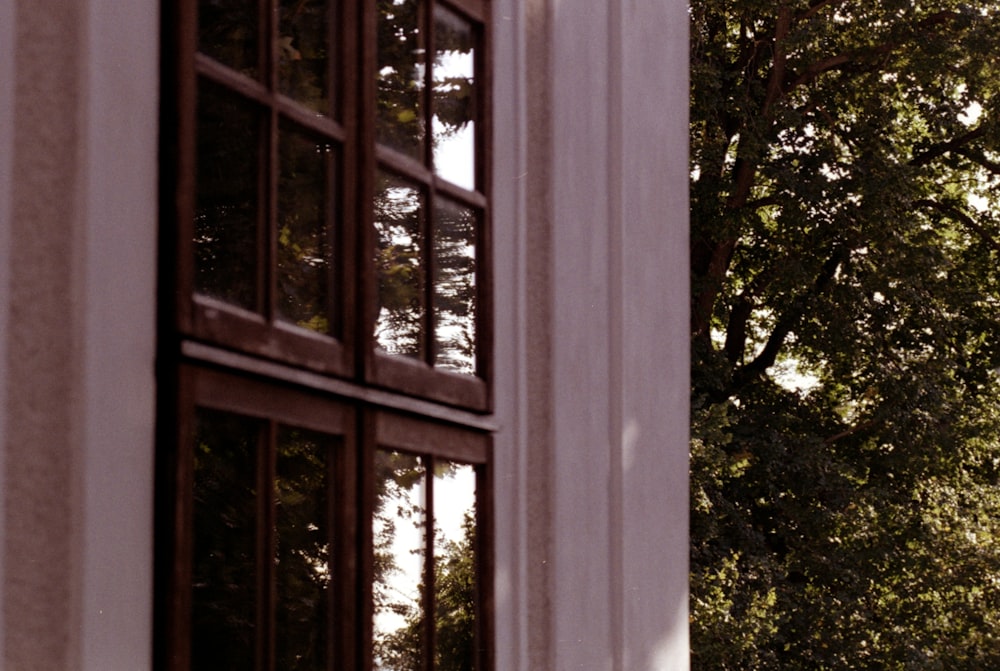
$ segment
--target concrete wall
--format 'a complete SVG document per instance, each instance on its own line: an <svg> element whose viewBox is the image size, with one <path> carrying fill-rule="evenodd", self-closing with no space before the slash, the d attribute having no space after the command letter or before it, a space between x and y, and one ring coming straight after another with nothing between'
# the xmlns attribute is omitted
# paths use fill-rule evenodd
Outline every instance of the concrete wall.
<svg viewBox="0 0 1000 671"><path fill-rule="evenodd" d="M686 600L687 557L686 12L681 0L495 0L495 208L497 303L497 670L687 669ZM150 667L154 321L158 0L13 0L0 3L0 574L0 670L140 670Z"/></svg>
<svg viewBox="0 0 1000 671"><path fill-rule="evenodd" d="M687 16L684 2L527 0L497 2L497 30L495 234L499 269L498 344L499 370L498 509L498 540L499 664L500 669L687 669L687 169Z"/></svg>
<svg viewBox="0 0 1000 671"><path fill-rule="evenodd" d="M0 23L0 89L4 170L0 175L0 202L6 275L0 276L0 332L3 507L2 560L2 668L18 671L36 669L142 669L150 662L155 274L158 2L150 0L121 3L108 0L33 0L4 3Z"/></svg>

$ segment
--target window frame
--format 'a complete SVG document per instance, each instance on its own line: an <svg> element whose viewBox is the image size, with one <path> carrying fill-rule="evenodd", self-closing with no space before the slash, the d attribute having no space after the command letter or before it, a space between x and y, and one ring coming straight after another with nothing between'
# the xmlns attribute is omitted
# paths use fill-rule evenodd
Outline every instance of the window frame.
<svg viewBox="0 0 1000 671"><path fill-rule="evenodd" d="M492 412L494 405L491 381L494 375L493 309L492 218L490 203L492 188L492 155L490 139L492 135L492 81L491 77L492 37L489 0L432 0L472 22L479 24L481 57L474 59L474 78L480 88L476 134L474 143L476 159L475 190L465 190L438 176L429 164L430 147L425 148L424 160L414 159L377 142L374 115L367 115L363 121L370 126L361 130L375 150L367 159L362 175L362 202L370 202L374 198L376 173L381 169L420 185L424 192L425 219L431 218L437 193L481 212L477 240L477 309L476 320L477 356L476 376L471 376L435 369L425 360L386 354L372 345L372 328L364 328L362 335L365 379L372 384L482 412ZM359 321L363 325L374 324L375 316L370 308L376 304L377 279L371 276L364 284L366 291L362 305L369 308ZM373 109L377 96L377 78L373 70L362 79L362 98ZM362 245L367 249L375 249L375 228L369 211L369 218L362 227ZM366 43L364 62L373 67L376 62L375 43ZM376 12L368 12L365 17L367 35L376 34ZM433 33L433 11L427 11L423 27ZM432 114L431 105L425 104L427 118ZM425 94L425 102L430 98L429 85Z"/></svg>
<svg viewBox="0 0 1000 671"><path fill-rule="evenodd" d="M338 668L372 669L374 454L383 447L474 466L476 478L477 671L494 669L493 572L492 374L493 370L490 181L490 0L430 0L481 24L474 77L480 90L476 134L476 191L464 191L429 173L426 188L479 208L476 244L476 375L452 373L406 357L375 351L372 308L378 282L370 249L375 245L372 204L377 165L391 163L376 146L373 109L375 101L375 4L364 0L340 1L337 67L341 89L330 118L316 120L276 89L275 78L252 80L197 52L198 0L162 1L161 10L160 206L157 369L156 538L154 633L154 669L184 671L190 668L193 501L192 440L196 409L205 408L239 413L275 425L282 423L343 436L338 466L336 525L347 533L334 558L345 587L337 605ZM203 78L254 101L263 119L257 161L261 195L256 227L257 250L258 311L247 310L195 292L194 229L197 159L197 90ZM270 276L274 272L278 127L282 118L340 142L341 169L335 175L343 206L334 212L337 286L342 313L336 340L277 321ZM269 639L257 646L257 667L264 671L274 664ZM259 17L265 17L276 0L256 0ZM261 38L277 29L262 19ZM270 59L275 59L276 41L271 40ZM273 622L273 612L261 622Z"/></svg>
<svg viewBox="0 0 1000 671"><path fill-rule="evenodd" d="M479 90L475 134L475 190L463 189L434 174L432 168L377 143L373 110L376 104L375 43L377 12L367 3L361 13L354 2L341 2L338 19L344 27L359 26L359 30L342 29L336 56L342 88L331 117L318 118L279 91L272 71L269 81L255 81L197 52L197 2L185 0L171 7L163 3L164 54L176 54L175 59L163 58L164 98L161 119L161 163L169 168L161 174L160 193L171 194L162 215L176 224L161 237L161 247L178 260L176 267L162 274L161 284L174 289L168 327L181 338L188 338L396 392L486 414L493 412L494 351L491 186L491 31L488 0L428 0L478 24L480 52L474 60L474 77ZM370 252L376 245L372 204L375 193L375 173L382 168L420 185L426 192L425 220L439 195L477 211L479 219L476 236L476 368L473 375L433 367L428 361L379 351L375 345L373 330L378 279ZM249 310L196 292L193 247L197 131L196 108L198 82L204 79L256 102L268 122L259 135L258 163L262 163L257 228L257 311ZM335 187L344 206L331 215L336 254L334 291L340 292L332 301L339 309L339 327L333 337L311 332L277 320L273 287L277 175L277 133L281 119L288 119L311 132L324 133L343 147ZM429 306L432 281L425 289ZM258 0L258 6L270 5L270 0ZM268 33L273 27L262 26L261 33Z"/></svg>

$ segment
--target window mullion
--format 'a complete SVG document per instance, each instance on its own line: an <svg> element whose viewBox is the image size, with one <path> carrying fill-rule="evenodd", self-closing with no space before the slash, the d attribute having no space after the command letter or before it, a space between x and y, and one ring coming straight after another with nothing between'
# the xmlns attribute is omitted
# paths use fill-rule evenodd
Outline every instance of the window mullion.
<svg viewBox="0 0 1000 671"><path fill-rule="evenodd" d="M433 367L437 354L437 342L435 334L434 297L434 281L436 265L436 258L433 231L434 212L436 196L434 170L433 94L435 41L433 0L423 0L420 5L422 14L420 18L422 29L424 33L424 88L423 107L425 140L424 145L424 164L429 172L429 179L425 191L422 227L425 280L423 295L425 313L423 330L425 339L424 350L425 361Z"/></svg>
<svg viewBox="0 0 1000 671"><path fill-rule="evenodd" d="M277 292L276 288L277 266L277 235L279 164L279 117L276 103L278 84L278 15L277 0L261 0L265 15L262 21L265 26L267 38L264 42L261 50L266 59L266 66L263 70L269 94L268 99L266 143L262 161L266 169L266 188L260 192L266 194L264 210L266 223L260 239L264 242L262 258L264 307L264 315L268 322L272 323L276 320L277 308Z"/></svg>
<svg viewBox="0 0 1000 671"><path fill-rule="evenodd" d="M275 421L268 421L262 428L258 444L257 467L257 561L257 644L255 670L260 671L272 671L274 656L274 589L275 509L274 483L277 428Z"/></svg>
<svg viewBox="0 0 1000 671"><path fill-rule="evenodd" d="M435 667L436 635L435 598L435 567L434 540L436 528L434 506L434 476L436 464L434 457L427 455L424 459L425 497L424 508L425 512L424 583L424 592L422 596L424 615L425 666L426 671L433 671Z"/></svg>
<svg viewBox="0 0 1000 671"><path fill-rule="evenodd" d="M360 19L359 24L361 61L356 71L361 78L352 89L358 93L359 99L351 110L357 114L355 121L356 136L349 139L356 158L357 172L357 184L353 194L357 197L350 210L361 224L357 232L356 253L360 282L353 293L357 298L355 338L361 379L369 379L372 375L375 337L373 328L378 316L375 308L379 289L374 257L376 242L373 205L376 188L375 176L378 164L376 157L377 136L376 125L377 85L376 74L378 58L377 38L378 30L378 7L376 2L362 2L360 6Z"/></svg>
<svg viewBox="0 0 1000 671"><path fill-rule="evenodd" d="M434 32L434 14L432 0L421 0L419 7L419 20L420 28L424 35L423 42L424 46L423 61L424 65L423 72L423 98L422 102L424 121L424 132L423 155L424 165L433 171L433 128L432 124L433 112L433 76Z"/></svg>

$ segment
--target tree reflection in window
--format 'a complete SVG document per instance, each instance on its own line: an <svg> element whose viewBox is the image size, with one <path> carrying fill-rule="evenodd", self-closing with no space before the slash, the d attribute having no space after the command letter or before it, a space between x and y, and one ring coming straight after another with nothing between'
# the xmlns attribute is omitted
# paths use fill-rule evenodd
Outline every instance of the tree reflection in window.
<svg viewBox="0 0 1000 671"><path fill-rule="evenodd" d="M193 536L191 669L195 671L223 669L252 668L257 636L257 516L257 459L261 424L251 419L226 413L202 411L198 417L193 459Z"/></svg>
<svg viewBox="0 0 1000 671"><path fill-rule="evenodd" d="M299 671L321 671L329 668L333 580L331 501L333 454L340 442L333 436L287 426L270 429L267 422L224 412L199 410L193 457L194 541L192 564L192 625L191 668L196 671L253 668L259 633L272 631L276 668ZM273 586L273 616L261 611L261 603L268 600L258 594L259 570L267 571ZM266 475L273 459L273 480ZM272 616L274 626L263 624ZM273 514L273 524L263 522ZM269 563L261 561L271 552Z"/></svg>
<svg viewBox="0 0 1000 671"><path fill-rule="evenodd" d="M376 125L378 142L418 160L422 160L425 135L424 105L423 101L426 47L421 22L422 3L417 0L378 0L378 40Z"/></svg>
<svg viewBox="0 0 1000 671"><path fill-rule="evenodd" d="M434 167L438 175L457 185L470 190L475 189L475 124L477 97L474 74L475 62L475 35L470 23L444 7L436 5L434 11L434 35L435 45L433 69L433 101L432 118Z"/></svg>
<svg viewBox="0 0 1000 671"><path fill-rule="evenodd" d="M203 53L245 75L255 78L259 73L259 8L256 0L198 0L198 50Z"/></svg>
<svg viewBox="0 0 1000 671"><path fill-rule="evenodd" d="M336 144L306 133L288 122L281 124L279 139L280 166L278 191L277 254L277 316L302 327L321 333L334 333L332 298L333 292L332 214L332 187L338 156Z"/></svg>
<svg viewBox="0 0 1000 671"><path fill-rule="evenodd" d="M257 219L259 215L259 188L258 157L260 112L253 104L241 97L203 79L199 83L196 208L194 222L195 281L197 291L251 310L256 309L259 299L257 288Z"/></svg>
<svg viewBox="0 0 1000 671"><path fill-rule="evenodd" d="M323 671L328 670L330 593L331 587L331 525L329 521L331 456L335 444L333 437L292 427L280 427L278 434L274 493L276 505L274 563L276 592L275 615L275 668L299 671Z"/></svg>
<svg viewBox="0 0 1000 671"><path fill-rule="evenodd" d="M435 366L463 373L474 373L476 349L475 327L476 321L476 248L477 218L474 210L440 197L435 204L433 234L435 261L434 265L433 304L435 327Z"/></svg>
<svg viewBox="0 0 1000 671"><path fill-rule="evenodd" d="M424 328L425 303L424 294L426 268L423 256L424 245L422 238L424 211L422 194L416 185L387 173L380 173L378 179L378 196L375 201L375 225L377 236L375 264L379 281L378 296L378 309L375 335L377 346L390 353L407 355L420 358L424 356L426 338Z"/></svg>
<svg viewBox="0 0 1000 671"><path fill-rule="evenodd" d="M330 60L336 51L330 43L330 36L338 34L330 26L337 14L335 4L320 0L280 0L278 50L278 75L280 91L319 113L329 114L332 102L331 98L338 88L330 81L331 75L336 69L330 67Z"/></svg>
<svg viewBox="0 0 1000 671"><path fill-rule="evenodd" d="M480 93L475 78L478 32L473 23L452 9L424 0L379 0L377 138L379 143L422 163L424 172L393 159L393 173L381 171L377 180L374 207L378 247L374 254L379 282L375 340L382 351L411 356L442 369L468 374L476 374L477 268L476 262L481 205L473 196L477 183L476 132ZM442 179L470 193L468 202L451 187L445 197ZM426 131L429 127L431 152L427 152Z"/></svg>
<svg viewBox="0 0 1000 671"><path fill-rule="evenodd" d="M374 666L380 671L421 671L425 668L429 647L433 640L432 668L438 671L473 671L476 657L476 572L475 473L473 467L380 450L376 457L376 506L373 524L374 552ZM427 523L428 490L432 491L434 522L429 530ZM427 532L433 535L433 554L429 561L426 556ZM427 622L426 613L429 607L434 614L433 621ZM428 481L428 467L434 476Z"/></svg>

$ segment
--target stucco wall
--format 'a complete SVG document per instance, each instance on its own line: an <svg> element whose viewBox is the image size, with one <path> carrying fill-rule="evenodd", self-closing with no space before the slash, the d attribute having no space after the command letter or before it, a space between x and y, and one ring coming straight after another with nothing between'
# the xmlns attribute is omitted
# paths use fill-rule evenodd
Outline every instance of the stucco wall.
<svg viewBox="0 0 1000 671"><path fill-rule="evenodd" d="M158 3L148 0L127 3L67 0L4 3L2 22L13 39L3 39L5 69L0 72L0 89L12 92L3 133L10 161L0 187L11 195L3 225L8 261L0 297L3 331L3 491L3 669L142 669L150 664L154 310L155 306L156 158Z"/></svg>
<svg viewBox="0 0 1000 671"><path fill-rule="evenodd" d="M687 223L687 19L685 3L620 0L582 4L568 0L529 0L497 3L497 151L495 233L500 277L517 280L499 283L498 329L499 359L498 507L520 511L501 515L498 524L498 620L500 668L615 670L687 668Z"/></svg>

